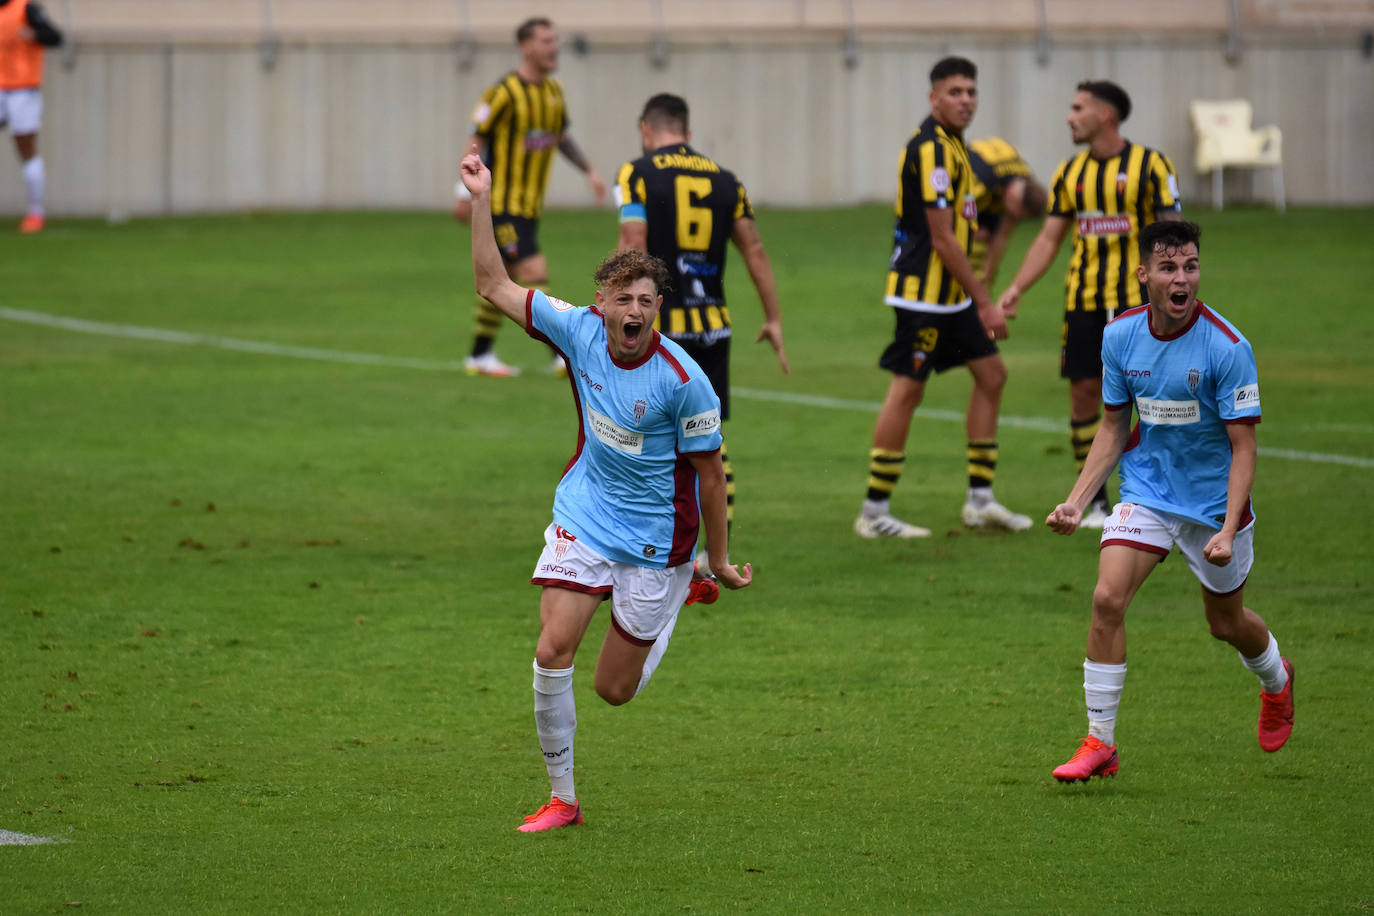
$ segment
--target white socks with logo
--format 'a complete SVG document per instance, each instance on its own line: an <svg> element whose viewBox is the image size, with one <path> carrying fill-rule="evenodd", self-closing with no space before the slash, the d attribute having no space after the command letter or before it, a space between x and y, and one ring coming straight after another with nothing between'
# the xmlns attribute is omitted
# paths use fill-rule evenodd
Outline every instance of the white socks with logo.
<svg viewBox="0 0 1374 916"><path fill-rule="evenodd" d="M1287 673L1283 666L1281 657L1275 637L1270 632L1268 645L1265 651L1252 660L1241 655L1241 660L1245 667L1259 678L1262 688L1266 693L1275 694L1283 691L1287 683Z"/></svg>
<svg viewBox="0 0 1374 916"><path fill-rule="evenodd" d="M1100 664L1085 658L1083 665L1084 673L1084 688L1090 734L1106 745L1114 745L1114 727L1126 673L1126 664Z"/></svg>
<svg viewBox="0 0 1374 916"><path fill-rule="evenodd" d="M562 669L544 669L535 661L533 669L534 708L538 738L551 782L553 795L568 803L575 803L573 741L577 726L574 694L572 688L573 667Z"/></svg>

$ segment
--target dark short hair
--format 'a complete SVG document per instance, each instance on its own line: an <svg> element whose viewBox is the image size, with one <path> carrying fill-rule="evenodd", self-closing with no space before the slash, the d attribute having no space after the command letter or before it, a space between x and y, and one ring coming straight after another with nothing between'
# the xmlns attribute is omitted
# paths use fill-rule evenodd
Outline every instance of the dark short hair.
<svg viewBox="0 0 1374 916"><path fill-rule="evenodd" d="M949 56L938 61L930 72L930 79L932 86L938 82L955 75L963 76L973 80L977 80L977 67L973 62L965 58L956 56Z"/></svg>
<svg viewBox="0 0 1374 916"><path fill-rule="evenodd" d="M650 278L654 284L656 292L660 292L666 288L669 282L669 272L665 264L658 258L638 249L625 249L614 253L603 260L596 270L594 278L598 288L603 290L622 289L642 278Z"/></svg>
<svg viewBox="0 0 1374 916"><path fill-rule="evenodd" d="M1156 251L1166 252L1180 249L1189 244L1195 245L1200 253L1201 227L1192 222L1181 220L1159 220L1141 228L1138 241L1140 258L1143 264Z"/></svg>
<svg viewBox="0 0 1374 916"><path fill-rule="evenodd" d="M1106 80L1086 80L1077 85L1077 90L1088 93L1094 97L1109 104L1116 110L1119 123L1127 120L1132 109L1131 99L1125 90L1116 83Z"/></svg>
<svg viewBox="0 0 1374 916"><path fill-rule="evenodd" d="M545 17L533 17L521 23L515 31L516 45L522 44L532 36L536 28L541 27L553 28L553 24L551 20Z"/></svg>
<svg viewBox="0 0 1374 916"><path fill-rule="evenodd" d="M640 118L656 130L672 129L685 134L688 130L689 112L687 103L682 97L667 93L660 93L650 98L646 103Z"/></svg>
<svg viewBox="0 0 1374 916"><path fill-rule="evenodd" d="M1024 185L1022 193L1022 205L1024 210L1035 217L1045 214L1048 203L1048 193L1046 187L1031 177L1023 177Z"/></svg>

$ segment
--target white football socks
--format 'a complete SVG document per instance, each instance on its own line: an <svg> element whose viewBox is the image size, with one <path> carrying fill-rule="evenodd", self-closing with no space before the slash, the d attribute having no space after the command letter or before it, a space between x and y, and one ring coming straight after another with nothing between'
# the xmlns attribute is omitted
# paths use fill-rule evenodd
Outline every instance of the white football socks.
<svg viewBox="0 0 1374 916"><path fill-rule="evenodd" d="M1283 691L1286 686L1288 677L1274 636L1270 632L1268 646L1264 652L1252 659L1240 656L1245 667L1259 678L1263 690L1267 693L1274 694Z"/></svg>
<svg viewBox="0 0 1374 916"><path fill-rule="evenodd" d="M573 667L562 669L544 669L535 661L533 682L536 729L552 788L552 795L568 803L575 803L573 741L577 726L574 694L572 688Z"/></svg>
<svg viewBox="0 0 1374 916"><path fill-rule="evenodd" d="M865 499L861 511L862 517L869 519L875 519L881 516L889 514L890 510L890 500L879 500Z"/></svg>
<svg viewBox="0 0 1374 916"><path fill-rule="evenodd" d="M28 195L28 213L40 216L45 214L44 200L45 192L45 168L41 156L34 156L23 163L22 172Z"/></svg>
<svg viewBox="0 0 1374 916"><path fill-rule="evenodd" d="M1126 673L1126 664L1100 664L1084 658L1084 688L1090 734L1108 746L1114 745L1114 727Z"/></svg>

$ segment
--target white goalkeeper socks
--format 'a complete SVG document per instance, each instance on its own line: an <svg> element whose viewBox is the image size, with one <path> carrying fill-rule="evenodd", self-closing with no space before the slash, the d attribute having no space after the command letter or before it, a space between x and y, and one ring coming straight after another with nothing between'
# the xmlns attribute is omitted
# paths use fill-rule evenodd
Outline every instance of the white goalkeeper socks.
<svg viewBox="0 0 1374 916"><path fill-rule="evenodd" d="M544 669L535 661L533 682L536 729L552 788L552 795L568 803L575 803L573 742L577 726L574 694L572 690L572 678L574 667L563 669Z"/></svg>
<svg viewBox="0 0 1374 916"><path fill-rule="evenodd" d="M1100 664L1084 658L1084 689L1089 725L1089 733L1108 746L1114 745L1114 728L1126 671L1126 664Z"/></svg>

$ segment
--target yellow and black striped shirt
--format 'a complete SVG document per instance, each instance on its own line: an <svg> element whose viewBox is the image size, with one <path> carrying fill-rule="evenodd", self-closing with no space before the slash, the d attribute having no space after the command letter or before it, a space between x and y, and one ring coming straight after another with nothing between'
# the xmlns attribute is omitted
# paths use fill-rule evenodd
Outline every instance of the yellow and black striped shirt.
<svg viewBox="0 0 1374 916"><path fill-rule="evenodd" d="M968 298L960 283L948 272L933 248L925 211L929 209L952 209L955 238L967 254L977 222L977 211L972 188L972 171L962 136L945 130L931 115L920 126L900 155L894 246L886 286L885 300L888 305L922 311L953 312L968 305Z"/></svg>
<svg viewBox="0 0 1374 916"><path fill-rule="evenodd" d="M1051 180L1049 215L1075 220L1075 240L1066 280L1066 311L1105 310L1110 316L1142 304L1145 298L1137 277L1139 229L1155 221L1159 212L1182 210L1175 170L1163 153L1128 142L1120 154L1105 160L1096 159L1086 150L1060 164Z"/></svg>
<svg viewBox="0 0 1374 916"><path fill-rule="evenodd" d="M990 137L971 141L966 145L973 174L973 192L977 206L979 227L995 230L996 224L1005 211L1003 203L1003 190L1014 178L1033 178L1033 172L1020 153L1012 144L1002 138Z"/></svg>
<svg viewBox="0 0 1374 916"><path fill-rule="evenodd" d="M669 336L678 340L687 338L708 344L730 335L730 315L725 303L723 280L728 246L737 220L756 218L744 186L733 173L685 144L671 144L621 166L615 192L620 209L620 222L645 221L647 251L664 262L669 271L669 286L661 291L663 300L660 316Z"/></svg>
<svg viewBox="0 0 1374 916"><path fill-rule="evenodd" d="M554 159L568 124L562 88L556 79L548 76L539 84L527 83L512 71L485 92L473 115L473 133L483 138L487 145L486 162L492 173L492 212L494 216L506 215L534 219L539 218Z"/></svg>

